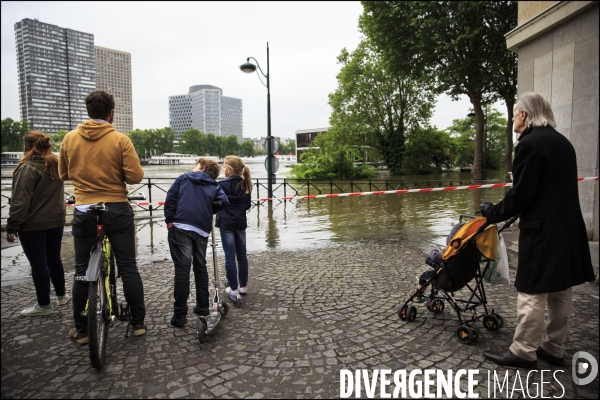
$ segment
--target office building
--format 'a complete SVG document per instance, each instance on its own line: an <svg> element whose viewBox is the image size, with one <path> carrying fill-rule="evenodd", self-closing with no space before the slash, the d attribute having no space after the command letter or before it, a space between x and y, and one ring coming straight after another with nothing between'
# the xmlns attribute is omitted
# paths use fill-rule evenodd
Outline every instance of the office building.
<svg viewBox="0 0 600 400"><path fill-rule="evenodd" d="M30 129L40 130L48 134L53 134L60 130L71 130L88 118L84 100L86 95L95 90L96 86L94 35L26 18L14 25L17 54L19 85L19 96L21 120L29 123Z"/></svg>
<svg viewBox="0 0 600 400"><path fill-rule="evenodd" d="M133 130L132 89L131 62L131 53L95 46L96 90L103 90L113 95L115 100L115 111L113 125L116 130L123 133L127 133Z"/></svg>
<svg viewBox="0 0 600 400"><path fill-rule="evenodd" d="M301 163L300 158L301 154L313 146L311 146L312 141L319 135L325 133L329 130L329 126L325 128L321 128L298 130L295 132L296 136L296 158L298 163Z"/></svg>
<svg viewBox="0 0 600 400"><path fill-rule="evenodd" d="M211 85L196 85L189 88L189 93L181 95L169 96L169 120L170 126L175 132L177 139L188 129L195 128L206 134L213 134L217 136L236 136L240 144L243 138L243 124L242 99L223 96L222 89Z"/></svg>

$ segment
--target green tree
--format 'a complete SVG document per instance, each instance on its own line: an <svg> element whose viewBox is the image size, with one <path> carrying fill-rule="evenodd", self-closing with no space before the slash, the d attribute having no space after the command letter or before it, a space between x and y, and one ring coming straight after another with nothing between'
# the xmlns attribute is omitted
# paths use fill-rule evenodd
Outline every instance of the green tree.
<svg viewBox="0 0 600 400"><path fill-rule="evenodd" d="M419 129L412 133L409 137L406 144L405 171L410 174L417 174L439 172L444 169L448 170L454 166L453 162L455 150L455 143L447 132L430 127L423 129Z"/></svg>
<svg viewBox="0 0 600 400"><path fill-rule="evenodd" d="M218 141L218 137L213 134L210 133L206 135L206 153L207 153L213 156L217 156L221 157L222 150L221 149L221 143L219 139Z"/></svg>
<svg viewBox="0 0 600 400"><path fill-rule="evenodd" d="M252 157L255 155L254 144L252 140L245 140L240 146L240 155L243 156L248 157Z"/></svg>
<svg viewBox="0 0 600 400"><path fill-rule="evenodd" d="M485 130L486 134L486 169L498 170L504 167L503 159L505 147L505 128L507 121L498 110L492 108L488 110ZM456 156L454 160L455 165L459 167L464 167L471 166L473 162L475 131L475 118L454 119L451 126L446 131L449 135L453 137L456 145Z"/></svg>
<svg viewBox="0 0 600 400"><path fill-rule="evenodd" d="M23 137L29 130L28 121L14 121L10 118L6 118L2 120L1 137L1 144L2 152L11 151L23 151Z"/></svg>
<svg viewBox="0 0 600 400"><path fill-rule="evenodd" d="M223 146L222 144L222 147L223 155L219 157L224 157L228 155L238 155L240 146L237 140L237 136L233 135L230 136L224 137L222 137Z"/></svg>
<svg viewBox="0 0 600 400"><path fill-rule="evenodd" d="M148 157L152 154L162 154L173 151L173 142L175 139L175 133L172 128L168 127L159 129L147 129L143 130L137 129L129 132L128 135L132 142L137 153L140 158Z"/></svg>
<svg viewBox="0 0 600 400"><path fill-rule="evenodd" d="M64 130L59 130L58 132L53 135L52 136L52 151L54 152L58 152L60 148L61 143L68 131Z"/></svg>
<svg viewBox="0 0 600 400"><path fill-rule="evenodd" d="M296 145L295 141L290 141L287 145L280 142L282 141L278 140L279 148L278 152L282 155L289 155L290 153L295 154L296 149Z"/></svg>
<svg viewBox="0 0 600 400"><path fill-rule="evenodd" d="M363 39L354 52L350 53L344 48L338 58L338 63L342 64L341 72L337 75L338 86L334 93L329 95L329 103L332 108L330 123L332 128L328 134L339 135L337 142L359 147L367 146L377 149L388 169L394 174L401 174L405 140L410 132L427 123L430 117L434 98L433 93L425 88L418 80L408 76L403 72L398 72L388 69L377 52L373 50L371 42Z"/></svg>
<svg viewBox="0 0 600 400"><path fill-rule="evenodd" d="M149 144L148 139L148 135L146 130L135 129L135 130L129 132L127 135L130 139L137 153L140 158L148 157L152 154L152 150Z"/></svg>
<svg viewBox="0 0 600 400"><path fill-rule="evenodd" d="M151 144L153 149L159 154L163 154L168 152L172 152L174 147L174 141L176 136L174 130L168 126L163 128L154 130L151 130Z"/></svg>
<svg viewBox="0 0 600 400"><path fill-rule="evenodd" d="M428 79L436 93L445 93L454 99L463 94L468 96L473 106L477 121L476 127L473 175L475 179L483 179L483 144L484 116L482 105L498 98L499 80L504 80L509 88L516 80L509 62L517 62L514 57L507 56L504 35L516 25L517 9L515 2L507 1L488 2L420 1L403 2L397 1L382 1L372 2L362 1L364 11L358 24L363 33L372 40L383 56L389 69L412 77ZM501 74L495 70L499 64L506 65ZM503 94L510 97L510 90Z"/></svg>
<svg viewBox="0 0 600 400"><path fill-rule="evenodd" d="M199 130L194 128L192 128L183 132L179 148L181 153L190 154L195 154L201 156L206 154L207 148L207 136Z"/></svg>
<svg viewBox="0 0 600 400"><path fill-rule="evenodd" d="M360 149L347 144L337 142L335 135L331 135L331 128L326 134L317 136L312 143L312 147L307 150L301 155L302 163L291 165L291 175L297 178L306 179L348 179L371 178L376 174L372 166L364 165L355 165L354 160L360 160Z"/></svg>

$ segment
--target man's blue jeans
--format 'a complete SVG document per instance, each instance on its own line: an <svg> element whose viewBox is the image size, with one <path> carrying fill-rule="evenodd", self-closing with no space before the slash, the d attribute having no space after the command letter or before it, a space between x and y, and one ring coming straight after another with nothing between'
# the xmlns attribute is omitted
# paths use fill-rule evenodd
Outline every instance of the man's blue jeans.
<svg viewBox="0 0 600 400"><path fill-rule="evenodd" d="M227 285L233 290L238 289L238 276L239 278L239 286L244 287L248 284L248 263L246 249L246 230L225 230L221 229L220 234L223 248L225 255L225 264ZM237 258L237 269L236 266L236 256Z"/></svg>
<svg viewBox="0 0 600 400"><path fill-rule="evenodd" d="M206 265L206 253L208 238L202 236L195 232L180 229L173 227L168 231L168 238L170 253L175 266L174 283L174 315L187 315L188 310L187 301L190 290L190 269L193 264L193 268L196 290L196 306L200 309L208 310L209 306L209 280Z"/></svg>

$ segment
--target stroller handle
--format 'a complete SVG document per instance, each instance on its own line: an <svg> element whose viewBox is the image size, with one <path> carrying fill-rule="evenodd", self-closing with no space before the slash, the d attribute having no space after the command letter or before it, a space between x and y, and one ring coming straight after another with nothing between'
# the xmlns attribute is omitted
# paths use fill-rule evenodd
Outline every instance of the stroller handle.
<svg viewBox="0 0 600 400"><path fill-rule="evenodd" d="M476 232L475 235L477 235L485 230L490 224L490 222L486 220L486 222L479 227Z"/></svg>
<svg viewBox="0 0 600 400"><path fill-rule="evenodd" d="M511 218L499 229L498 233L502 232L504 230L512 225L519 217L519 215L516 215Z"/></svg>

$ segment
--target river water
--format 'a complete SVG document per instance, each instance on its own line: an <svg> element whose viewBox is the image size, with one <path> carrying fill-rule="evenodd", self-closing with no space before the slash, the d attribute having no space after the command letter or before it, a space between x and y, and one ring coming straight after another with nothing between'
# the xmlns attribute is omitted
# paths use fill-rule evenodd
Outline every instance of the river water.
<svg viewBox="0 0 600 400"><path fill-rule="evenodd" d="M247 247L249 252L314 248L349 243L364 245L386 241L396 243L400 246L405 242L417 243L424 255L432 247L445 248L445 239L453 224L457 222L461 214L472 214L483 201L499 202L507 188L490 189L481 189L349 197L320 199L266 202L252 207L248 212ZM170 262L165 223L162 210L156 210L152 219L136 219L137 250L140 268L158 262ZM3 233L2 246L2 286L30 277L30 268L20 246L8 246ZM192 165L171 166L144 166L145 176L164 182L163 187L167 191L172 179L192 169ZM470 180L470 172L449 172L441 174L395 177L390 177L387 172L381 171L376 179L433 180ZM62 249L63 261L66 271L73 270L73 239L67 225ZM253 179L267 177L263 163L246 163L250 168ZM488 171L488 179L492 181L502 181L503 171ZM164 199L164 191L152 189L153 203ZM278 181L286 177L289 168L281 167L277 174ZM7 206L2 211L2 223L6 224ZM3 195L10 192L3 179ZM10 174L10 169L2 168L2 176ZM266 191L263 186L259 197L266 197ZM143 187L138 190L148 195L147 188ZM133 185L130 190L137 189L140 185ZM212 259L209 245L208 260ZM68 184L65 191L72 192ZM222 251L218 251L217 256L222 257ZM221 241L217 232L217 242Z"/></svg>

